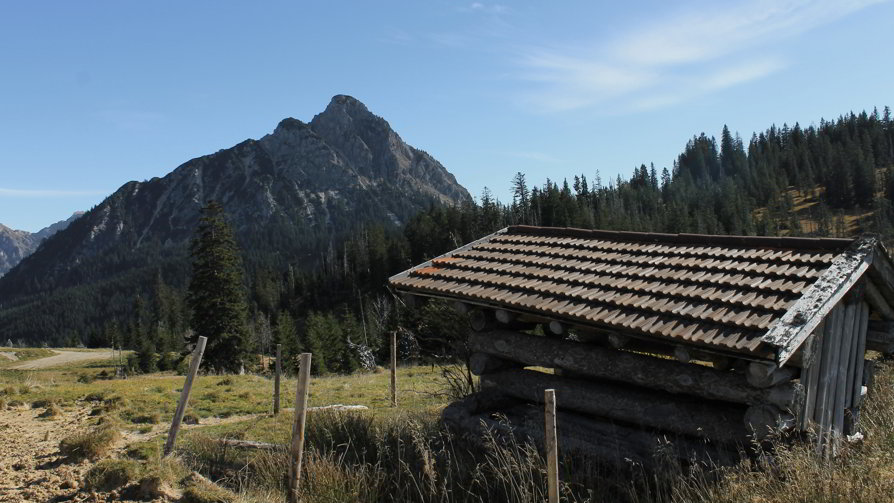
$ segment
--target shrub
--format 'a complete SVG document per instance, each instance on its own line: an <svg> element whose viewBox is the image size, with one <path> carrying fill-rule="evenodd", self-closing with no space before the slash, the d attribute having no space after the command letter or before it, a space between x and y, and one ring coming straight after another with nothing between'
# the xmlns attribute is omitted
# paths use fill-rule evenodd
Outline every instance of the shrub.
<svg viewBox="0 0 894 503"><path fill-rule="evenodd" d="M188 486L184 491L181 503L230 503L236 501L236 495L232 492L217 485L201 477L190 477Z"/></svg>
<svg viewBox="0 0 894 503"><path fill-rule="evenodd" d="M77 382L85 384L89 384L93 382L95 380L95 376L92 376L88 374L80 374L77 379Z"/></svg>
<svg viewBox="0 0 894 503"><path fill-rule="evenodd" d="M107 459L99 462L90 469L86 474L84 478L84 488L91 491L111 491L122 487L139 478L141 470L140 464L134 460L122 459Z"/></svg>
<svg viewBox="0 0 894 503"><path fill-rule="evenodd" d="M120 437L120 433L113 421L108 421L89 431L79 432L67 437L61 441L59 449L61 454L73 460L82 459L96 459L106 454L110 451L114 444Z"/></svg>
<svg viewBox="0 0 894 503"><path fill-rule="evenodd" d="M50 403L46 408L44 412L40 413L38 417L43 418L49 418L51 419L56 418L62 415L62 411L59 406L54 403Z"/></svg>
<svg viewBox="0 0 894 503"><path fill-rule="evenodd" d="M141 415L136 416L131 419L131 422L137 424L158 424L161 420L161 416L159 412L154 412L149 414Z"/></svg>

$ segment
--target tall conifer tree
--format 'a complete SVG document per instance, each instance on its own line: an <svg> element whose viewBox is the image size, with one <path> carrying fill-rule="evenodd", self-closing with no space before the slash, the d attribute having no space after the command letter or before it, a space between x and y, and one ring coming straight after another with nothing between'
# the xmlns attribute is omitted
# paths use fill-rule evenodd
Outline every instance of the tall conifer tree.
<svg viewBox="0 0 894 503"><path fill-rule="evenodd" d="M221 205L211 200L202 210L202 216L191 246L193 268L187 299L191 312L191 325L193 332L189 342L195 343L199 336L206 336L208 340L203 360L216 369L230 371L239 371L249 352L249 339L246 327L247 313L242 261L230 228L225 219Z"/></svg>

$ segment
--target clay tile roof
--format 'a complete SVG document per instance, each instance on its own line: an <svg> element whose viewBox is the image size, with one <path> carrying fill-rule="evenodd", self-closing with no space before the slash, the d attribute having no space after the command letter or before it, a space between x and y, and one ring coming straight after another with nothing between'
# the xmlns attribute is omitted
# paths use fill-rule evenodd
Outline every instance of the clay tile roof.
<svg viewBox="0 0 894 503"><path fill-rule="evenodd" d="M665 234L518 226L514 225L390 278L390 286L399 292L452 299L492 307L504 307L525 314L545 317L579 325L683 342L726 352L747 353L757 357L767 357L789 342L782 336L765 340L768 330L789 311L813 284L824 279L823 273L857 241L844 239Z"/></svg>

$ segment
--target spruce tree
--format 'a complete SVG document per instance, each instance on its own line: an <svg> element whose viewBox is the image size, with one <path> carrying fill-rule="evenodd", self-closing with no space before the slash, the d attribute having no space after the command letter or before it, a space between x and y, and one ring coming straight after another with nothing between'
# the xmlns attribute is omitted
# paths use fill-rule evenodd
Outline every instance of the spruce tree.
<svg viewBox="0 0 894 503"><path fill-rule="evenodd" d="M191 326L193 330L189 342L194 344L201 335L208 339L203 361L215 369L234 372L241 370L249 352L249 339L246 327L247 314L242 261L230 228L225 219L221 205L211 200L203 209L199 225L191 245L192 275L188 291L187 301L191 311Z"/></svg>

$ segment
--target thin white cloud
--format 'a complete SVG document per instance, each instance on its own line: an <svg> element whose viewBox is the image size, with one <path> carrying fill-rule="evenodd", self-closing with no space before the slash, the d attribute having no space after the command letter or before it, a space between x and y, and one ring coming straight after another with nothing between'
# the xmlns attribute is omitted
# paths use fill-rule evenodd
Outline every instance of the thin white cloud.
<svg viewBox="0 0 894 503"><path fill-rule="evenodd" d="M509 7L503 4L479 2L474 2L470 4L459 8L460 12L474 12L492 14L503 14L509 11Z"/></svg>
<svg viewBox="0 0 894 503"><path fill-rule="evenodd" d="M589 44L588 50L535 48L527 51L519 58L520 76L532 86L520 96L524 104L548 112L571 110L599 106L614 111L655 109L693 99L701 95L765 77L781 70L787 66L776 45L784 39L824 25L868 6L889 0L752 0L729 7L725 4L706 11L680 13L640 26L606 42Z"/></svg>
<svg viewBox="0 0 894 503"><path fill-rule="evenodd" d="M35 198L48 198L104 195L108 193L104 191L73 191L63 190L41 189L36 190L26 189L13 189L0 187L0 197Z"/></svg>

